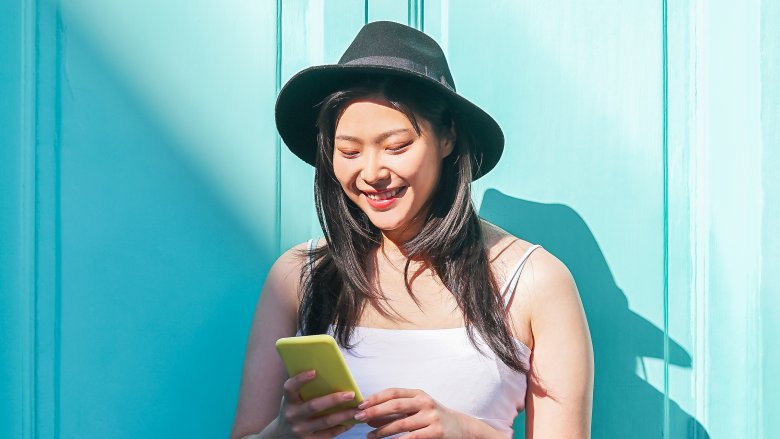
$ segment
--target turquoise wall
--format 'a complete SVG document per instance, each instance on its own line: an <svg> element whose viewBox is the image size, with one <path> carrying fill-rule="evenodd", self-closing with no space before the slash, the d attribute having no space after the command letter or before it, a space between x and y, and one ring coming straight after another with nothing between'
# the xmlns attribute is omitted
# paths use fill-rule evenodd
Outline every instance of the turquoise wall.
<svg viewBox="0 0 780 439"><path fill-rule="evenodd" d="M774 375L780 360L774 337L780 335L780 283L772 276L780 264L780 130L780 3L756 0L735 4L721 0L562 2L418 0L163 2L102 0L15 0L0 3L0 262L0 438L223 437L228 434L237 397L243 351L254 306L267 269L282 249L321 233L312 207L312 169L296 160L279 141L272 118L276 91L292 74L309 65L335 62L364 22L385 19L411 24L435 37L447 54L459 92L483 106L504 128L508 147L498 168L474 184L475 201L483 217L528 240L545 246L569 266L581 291L593 338L596 366L593 432L594 438L768 438L780 435L780 382ZM515 426L521 438L524 420L520 415Z"/></svg>

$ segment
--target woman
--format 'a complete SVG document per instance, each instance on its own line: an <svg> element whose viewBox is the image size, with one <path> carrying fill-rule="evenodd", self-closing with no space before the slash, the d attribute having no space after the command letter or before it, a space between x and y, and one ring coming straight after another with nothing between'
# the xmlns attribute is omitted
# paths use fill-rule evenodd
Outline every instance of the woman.
<svg viewBox="0 0 780 439"><path fill-rule="evenodd" d="M277 129L292 152L315 167L315 201L325 239L302 244L284 253L271 268L260 298L250 334L232 437L274 438L387 437L400 434L409 438L503 438L512 436L512 422L519 411L526 409L527 438L589 437L592 402L593 356L588 328L576 286L567 268L553 255L478 218L470 199L469 183L495 167L503 149L503 132L491 116L456 93L444 54L434 40L411 27L385 21L365 24L337 65L314 66L291 77L277 99ZM273 346L278 337L327 333L334 334L366 401L361 407L319 417L313 414L353 398L352 393L337 393L302 402L297 392L312 376L304 373L288 378ZM347 428L339 423L352 418L366 422Z"/></svg>

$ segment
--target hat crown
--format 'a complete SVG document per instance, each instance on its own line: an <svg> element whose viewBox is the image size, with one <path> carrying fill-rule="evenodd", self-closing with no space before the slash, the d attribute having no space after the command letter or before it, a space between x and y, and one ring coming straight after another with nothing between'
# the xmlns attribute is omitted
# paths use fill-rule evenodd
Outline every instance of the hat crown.
<svg viewBox="0 0 780 439"><path fill-rule="evenodd" d="M388 21L376 21L364 25L336 64L315 65L304 69L292 76L280 90L275 107L275 119L280 136L291 151L305 162L313 166L317 166L319 136L320 132L317 123L325 99L334 92L344 90L356 81L364 80L366 75L390 75L415 81L419 84L438 91L447 102L460 129L469 130L474 140L469 147L469 155L473 164L471 178L476 179L493 169L501 156L504 146L503 131L493 117L475 104L457 93L445 55L434 39L422 32L406 25Z"/></svg>
<svg viewBox="0 0 780 439"><path fill-rule="evenodd" d="M338 64L363 65L387 65L416 71L434 79L454 91L456 90L454 81L449 68L444 52L435 40L423 32L400 23L389 21L375 21L364 25L339 60Z"/></svg>

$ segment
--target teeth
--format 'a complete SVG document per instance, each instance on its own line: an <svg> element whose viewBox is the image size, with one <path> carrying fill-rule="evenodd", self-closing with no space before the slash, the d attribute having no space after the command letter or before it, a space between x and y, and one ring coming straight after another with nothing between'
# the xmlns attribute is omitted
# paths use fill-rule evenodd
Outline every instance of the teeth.
<svg viewBox="0 0 780 439"><path fill-rule="evenodd" d="M366 193L367 197L373 200L384 200L393 197L399 193L402 188L397 188L397 189L379 194L372 194Z"/></svg>

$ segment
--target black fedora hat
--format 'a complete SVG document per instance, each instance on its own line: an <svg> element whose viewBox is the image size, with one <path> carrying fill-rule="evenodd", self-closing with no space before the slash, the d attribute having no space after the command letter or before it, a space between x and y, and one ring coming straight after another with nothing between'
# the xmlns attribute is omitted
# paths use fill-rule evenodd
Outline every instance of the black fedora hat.
<svg viewBox="0 0 780 439"><path fill-rule="evenodd" d="M499 125L488 113L457 93L444 53L434 39L422 32L406 25L389 21L377 21L364 24L337 64L312 66L293 75L281 89L276 101L275 112L276 125L282 139L291 151L304 161L314 166L316 161L317 118L321 101L329 94L349 84L357 78L367 74L386 75L397 75L426 84L440 92L450 103L454 111L458 115L457 124L468 125L476 141L471 152L475 163L473 181L487 173L496 165L503 151L504 135Z"/></svg>

